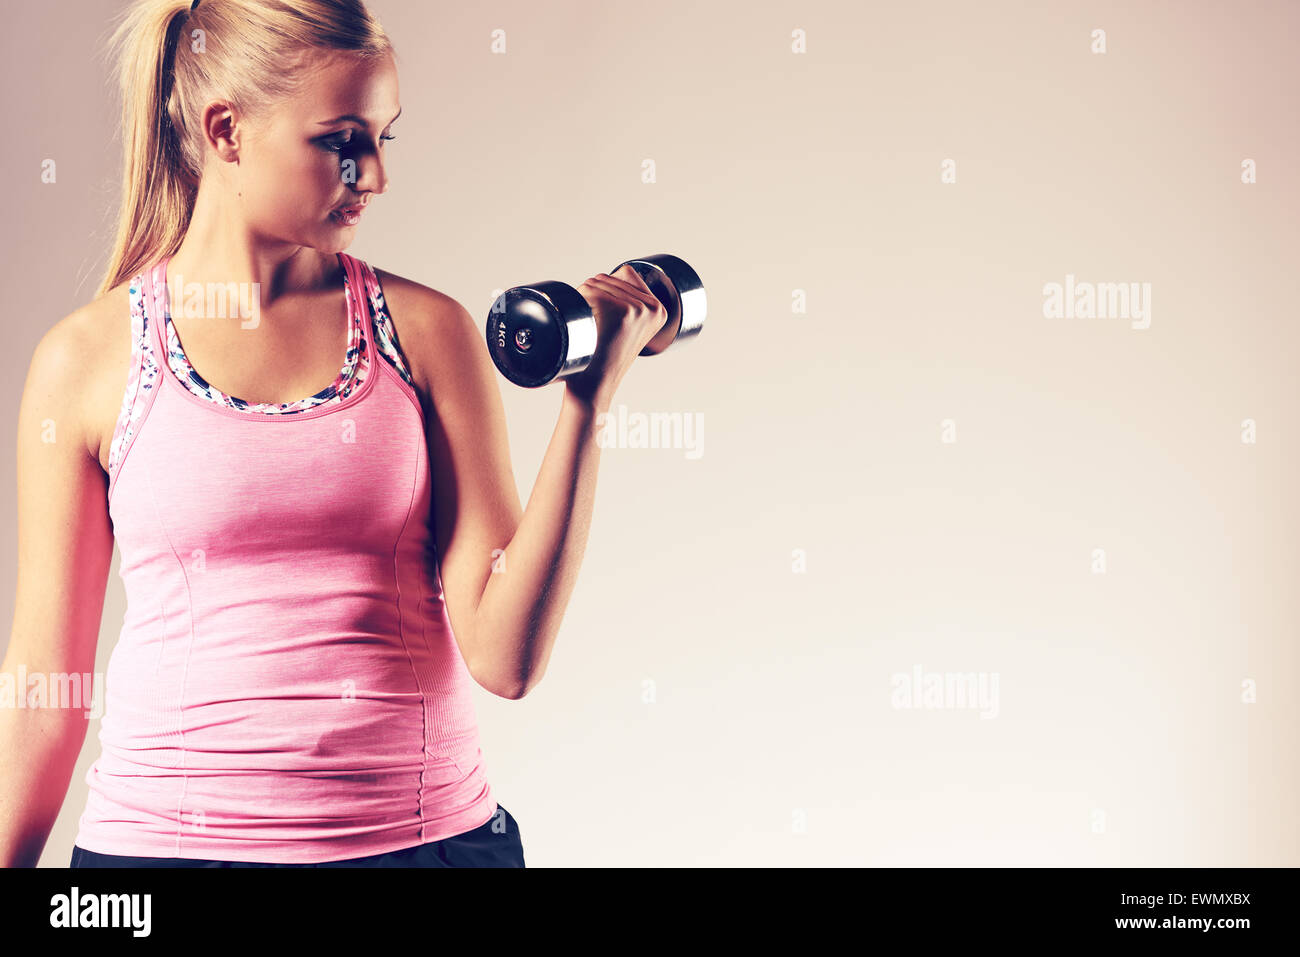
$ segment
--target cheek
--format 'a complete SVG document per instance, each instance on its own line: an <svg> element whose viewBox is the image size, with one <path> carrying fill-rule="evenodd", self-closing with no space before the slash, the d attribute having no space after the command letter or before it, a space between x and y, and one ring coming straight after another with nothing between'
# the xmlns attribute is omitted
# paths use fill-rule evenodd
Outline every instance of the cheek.
<svg viewBox="0 0 1300 957"><path fill-rule="evenodd" d="M314 155L305 156L293 174L299 178L303 188L328 197L333 197L338 191L338 184L342 176L342 164L347 158L339 153L313 150Z"/></svg>
<svg viewBox="0 0 1300 957"><path fill-rule="evenodd" d="M245 197L256 200L256 206L263 211L267 220L282 223L319 220L325 214L338 194L341 175L339 154L314 151L285 158L280 163L263 165L255 183L249 183L250 188Z"/></svg>

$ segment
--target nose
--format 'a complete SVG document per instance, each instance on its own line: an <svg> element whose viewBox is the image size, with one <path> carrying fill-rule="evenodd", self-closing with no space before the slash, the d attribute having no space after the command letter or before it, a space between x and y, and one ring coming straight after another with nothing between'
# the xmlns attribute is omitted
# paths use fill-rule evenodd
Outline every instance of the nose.
<svg viewBox="0 0 1300 957"><path fill-rule="evenodd" d="M383 160L378 154L348 156L340 163L341 183L350 190L358 194L384 193L388 190L389 182Z"/></svg>
<svg viewBox="0 0 1300 957"><path fill-rule="evenodd" d="M352 185L353 189L359 193L367 193L384 194L390 186L383 157L379 151L369 152L356 158L357 166L357 181Z"/></svg>

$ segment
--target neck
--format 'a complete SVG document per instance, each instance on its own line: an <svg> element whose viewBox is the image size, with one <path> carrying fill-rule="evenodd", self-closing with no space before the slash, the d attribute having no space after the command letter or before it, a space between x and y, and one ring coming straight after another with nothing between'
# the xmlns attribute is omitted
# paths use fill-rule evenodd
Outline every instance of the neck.
<svg viewBox="0 0 1300 957"><path fill-rule="evenodd" d="M168 284L174 302L190 284L198 282L203 289L214 288L225 289L245 300L255 300L264 311L284 297L335 287L339 266L337 255L267 237L245 222L236 196L200 187L193 213L183 241L167 266Z"/></svg>

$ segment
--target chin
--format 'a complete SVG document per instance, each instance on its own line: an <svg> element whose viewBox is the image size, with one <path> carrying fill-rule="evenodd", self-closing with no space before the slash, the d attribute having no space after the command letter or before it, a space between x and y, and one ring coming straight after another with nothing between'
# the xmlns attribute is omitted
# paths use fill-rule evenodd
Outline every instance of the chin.
<svg viewBox="0 0 1300 957"><path fill-rule="evenodd" d="M342 230L336 227L330 227L323 231L323 235L313 242L304 242L303 244L311 247L325 254L335 254L345 251L351 244L355 237L355 230Z"/></svg>

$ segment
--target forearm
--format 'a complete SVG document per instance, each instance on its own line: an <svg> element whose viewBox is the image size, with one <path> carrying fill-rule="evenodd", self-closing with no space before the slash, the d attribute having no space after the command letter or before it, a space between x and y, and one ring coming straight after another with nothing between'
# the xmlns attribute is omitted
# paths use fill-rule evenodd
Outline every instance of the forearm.
<svg viewBox="0 0 1300 957"><path fill-rule="evenodd" d="M477 668L492 686L513 697L525 695L543 676L569 599L572 594L588 539L593 510L600 449L596 440L598 415L608 409L607 400L581 400L566 389L558 421L518 527L490 574L475 616L474 633Z"/></svg>
<svg viewBox="0 0 1300 957"><path fill-rule="evenodd" d="M0 764L5 769L0 781L0 867L35 867L51 830L62 806L87 729L86 720L80 710L4 707L0 711Z"/></svg>

